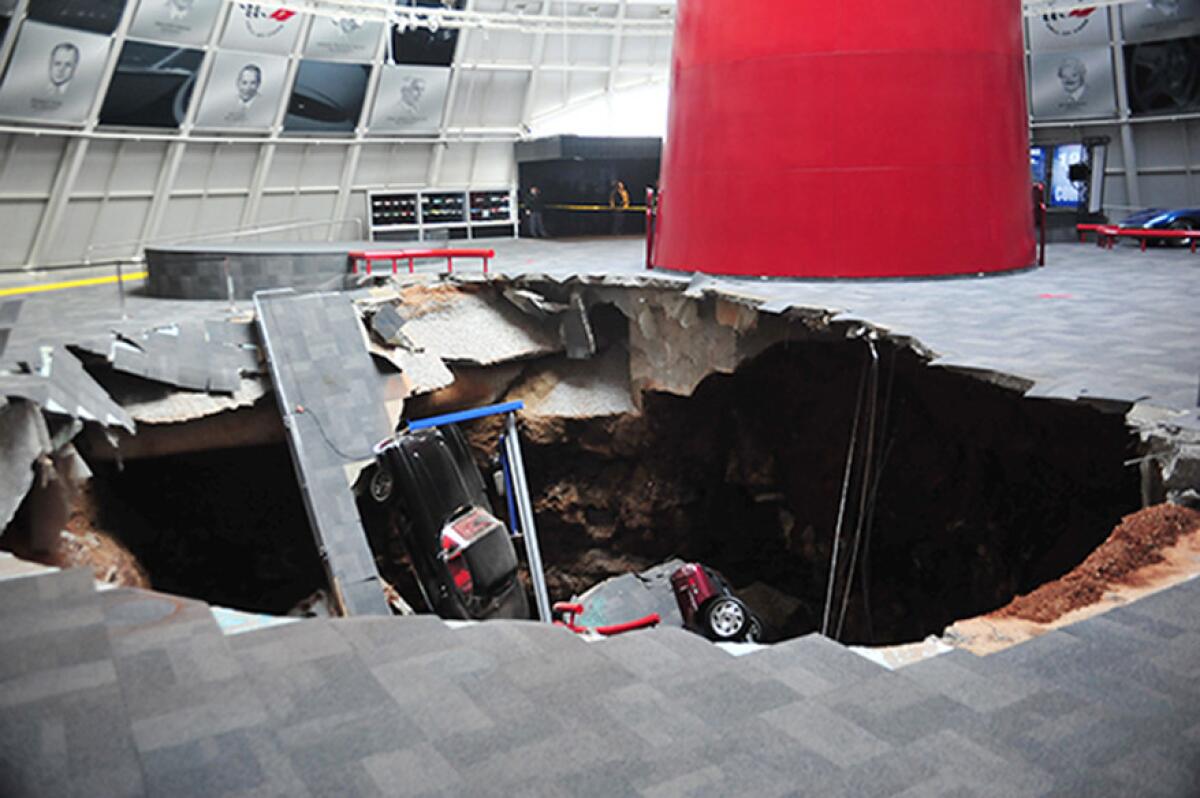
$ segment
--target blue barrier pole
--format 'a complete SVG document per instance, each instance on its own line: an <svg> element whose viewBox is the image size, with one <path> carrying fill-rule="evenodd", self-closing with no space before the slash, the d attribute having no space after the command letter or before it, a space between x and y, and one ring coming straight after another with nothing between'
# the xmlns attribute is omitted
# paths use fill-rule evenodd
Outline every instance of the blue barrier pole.
<svg viewBox="0 0 1200 798"><path fill-rule="evenodd" d="M524 409L524 403L520 401L512 402L478 408L409 422L407 427L408 431L415 431L479 419L495 415L502 415Z"/></svg>

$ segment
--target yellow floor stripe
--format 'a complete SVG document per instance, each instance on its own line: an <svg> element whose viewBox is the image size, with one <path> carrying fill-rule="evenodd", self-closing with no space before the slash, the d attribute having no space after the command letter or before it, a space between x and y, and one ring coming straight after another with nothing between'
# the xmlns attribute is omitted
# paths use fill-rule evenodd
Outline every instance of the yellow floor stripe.
<svg viewBox="0 0 1200 798"><path fill-rule="evenodd" d="M32 285L14 288L0 289L0 297L22 294L27 294L49 292L73 288L112 284L118 283L118 276L99 277L45 284ZM125 275L122 282L128 282L146 278L148 273L144 271Z"/></svg>

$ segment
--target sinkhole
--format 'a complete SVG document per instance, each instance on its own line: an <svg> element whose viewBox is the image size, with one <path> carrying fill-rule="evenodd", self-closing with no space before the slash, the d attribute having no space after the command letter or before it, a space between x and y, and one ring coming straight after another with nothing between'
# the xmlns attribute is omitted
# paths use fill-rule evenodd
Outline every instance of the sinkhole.
<svg viewBox="0 0 1200 798"><path fill-rule="evenodd" d="M567 600L605 579L678 557L716 567L783 639L822 630L846 643L881 645L918 641L961 619L985 613L1071 570L1105 539L1124 515L1141 507L1138 471L1125 465L1139 450L1122 413L1099 405L1022 397L1018 391L959 372L931 367L910 349L886 341L838 340L774 343L729 374L711 374L687 397L652 391L642 394L640 411L598 418L525 418L524 451L552 600ZM112 534L137 557L156 589L239 609L282 614L327 584L286 445L275 444L93 465L94 477L77 510L92 527ZM382 574L414 608L423 606L402 550L377 537L372 542ZM495 420L471 423L466 430L481 463L489 462L497 433Z"/></svg>

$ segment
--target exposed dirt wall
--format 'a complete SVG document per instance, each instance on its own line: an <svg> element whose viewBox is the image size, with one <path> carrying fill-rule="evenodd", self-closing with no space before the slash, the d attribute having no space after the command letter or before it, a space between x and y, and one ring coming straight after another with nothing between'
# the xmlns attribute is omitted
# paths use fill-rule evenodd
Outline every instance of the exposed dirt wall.
<svg viewBox="0 0 1200 798"><path fill-rule="evenodd" d="M526 456L553 598L565 598L607 577L679 554L720 568L738 587L761 581L800 600L783 632L800 635L819 627L848 441L865 351L862 341L776 345L732 374L710 376L688 397L647 393L642 414L590 420L530 420L527 424ZM914 354L883 348L882 377L893 386L878 441L885 456L872 533L864 543L842 639L877 644L918 640L959 618L991 610L1076 566L1138 502L1138 475L1121 464L1136 444L1119 414L1105 414L1081 404L1026 400L1010 390L923 364ZM476 425L478 441L494 440L494 428Z"/></svg>

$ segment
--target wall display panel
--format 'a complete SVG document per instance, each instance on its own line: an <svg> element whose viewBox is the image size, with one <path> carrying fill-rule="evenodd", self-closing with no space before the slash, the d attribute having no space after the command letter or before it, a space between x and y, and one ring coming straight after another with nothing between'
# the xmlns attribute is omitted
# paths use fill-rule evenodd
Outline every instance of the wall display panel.
<svg viewBox="0 0 1200 798"><path fill-rule="evenodd" d="M1034 119L1065 119L1110 117L1116 113L1115 86L1110 48L1106 46L1073 51L1034 53L1031 57L1031 110Z"/></svg>
<svg viewBox="0 0 1200 798"><path fill-rule="evenodd" d="M1200 33L1200 0L1136 0L1121 6L1122 29L1125 43L1133 43L1168 39Z"/></svg>
<svg viewBox="0 0 1200 798"><path fill-rule="evenodd" d="M449 86L451 68L445 67L399 65L384 67L369 127L372 132L385 133L434 134L439 132Z"/></svg>
<svg viewBox="0 0 1200 798"><path fill-rule="evenodd" d="M176 128L183 123L192 96L197 73L203 60L203 50L181 48L131 41L126 41L100 113L100 123L107 125L143 127Z"/></svg>
<svg viewBox="0 0 1200 798"><path fill-rule="evenodd" d="M128 33L132 37L179 44L201 45L207 42L222 6L221 0L141 0Z"/></svg>
<svg viewBox="0 0 1200 798"><path fill-rule="evenodd" d="M1200 36L1160 42L1150 42L1126 46L1125 51L1126 76L1130 110L1135 114L1172 113L1200 108Z"/></svg>
<svg viewBox="0 0 1200 798"><path fill-rule="evenodd" d="M120 22L126 6L126 0L30 0L27 11L28 19L76 29L106 34L112 34Z"/></svg>
<svg viewBox="0 0 1200 798"><path fill-rule="evenodd" d="M216 56L197 115L196 127L204 129L253 130L267 131L273 124L284 95L288 66L288 57L278 55L261 55L222 50Z"/></svg>
<svg viewBox="0 0 1200 798"><path fill-rule="evenodd" d="M304 52L307 56L321 59L360 62L369 62L373 60L382 34L383 24L375 22L362 22L349 17L335 19L322 17L318 17L314 19Z"/></svg>
<svg viewBox="0 0 1200 798"><path fill-rule="evenodd" d="M301 15L293 11L269 5L253 3L237 3L231 8L229 18L221 40L221 47L264 54L289 54L296 43L303 19Z"/></svg>
<svg viewBox="0 0 1200 798"><path fill-rule="evenodd" d="M1109 18L1107 9L1091 7L1055 12L1034 16L1027 19L1030 49L1035 52L1070 49L1109 44Z"/></svg>
<svg viewBox="0 0 1200 798"><path fill-rule="evenodd" d="M401 64L439 66L451 66L458 38L458 29L438 28L432 31L429 26L421 24L423 18L419 10L422 6L460 10L464 7L464 0L410 0L406 3L401 2L396 5L413 7L415 25L401 24L391 26L391 33L389 59L392 63Z"/></svg>
<svg viewBox="0 0 1200 798"><path fill-rule="evenodd" d="M360 117L370 70L369 66L306 60L300 64L284 123L284 131L304 133L349 133L354 131Z"/></svg>
<svg viewBox="0 0 1200 798"><path fill-rule="evenodd" d="M1081 163L1085 160L1085 149L1081 143L1055 146L1050 176L1051 180L1049 203L1051 207L1077 207L1080 201L1080 186L1069 179L1070 165Z"/></svg>
<svg viewBox="0 0 1200 798"><path fill-rule="evenodd" d="M27 21L22 25L7 72L0 86L0 118L41 123L81 124L85 122L99 90L111 43L109 36Z"/></svg>

